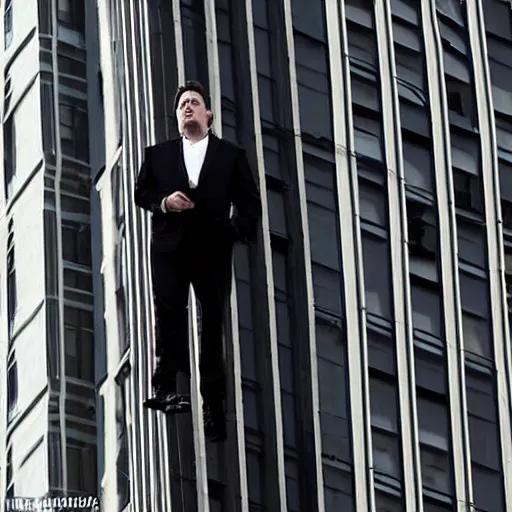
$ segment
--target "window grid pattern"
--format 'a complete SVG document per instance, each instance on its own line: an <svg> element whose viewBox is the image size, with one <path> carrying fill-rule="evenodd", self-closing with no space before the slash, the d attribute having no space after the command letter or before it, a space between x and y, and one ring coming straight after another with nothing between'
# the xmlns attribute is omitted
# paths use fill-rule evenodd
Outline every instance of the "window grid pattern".
<svg viewBox="0 0 512 512"><path fill-rule="evenodd" d="M392 0L391 10L406 195L403 217L407 215L414 357L409 370L415 379L422 489L418 489L425 512L451 510L455 500L449 389L458 383L449 382L446 357L447 343L443 314L440 254L450 249L439 244L437 209L449 207L436 202L429 98L420 8L410 0ZM344 308L357 306L355 297L343 297L336 188L329 61L329 42L322 2L290 1L297 82L307 204L300 206L306 210L309 223L315 309L315 327L320 396L321 440L326 511L342 503L345 510L351 510L358 483L352 481L351 407L348 398L347 344L358 341L345 338ZM454 0L438 0L436 14L441 37L446 89L457 223L458 266L466 367L465 373L474 503L481 510L501 510L503 487L495 380L495 358L492 347L488 261L478 126L485 122L476 115L476 96L464 4ZM413 454L402 454L398 396L401 385L397 377L392 292L395 287L391 273L387 177L381 107L381 88L372 1L345 0L354 129L366 303L370 415L375 484L375 510L404 511L402 458ZM302 510L300 443L299 391L294 373L297 360L290 335L294 325L294 277L289 255L295 242L290 236L294 163L289 154L289 130L286 120L288 106L280 91L283 87L275 71L281 62L276 54L290 44L275 32L278 7L254 0L252 4L274 275L274 290L278 324L279 367L283 413L288 510ZM236 268L242 369L249 510L267 510L266 484L268 465L265 430L269 422L264 418L253 313L255 300L251 252L241 247L236 256ZM509 228L507 214L509 161L507 87L499 77L507 72L506 45L510 36L505 14L497 15L499 1L494 0L484 7L486 19L496 20L487 29L492 85L497 128L504 235ZM224 137L236 142L241 131L238 104L243 89L236 77L232 1L215 0L215 17L220 69L220 89ZM206 67L198 64L205 55L203 2L180 1L184 35L187 78L199 78L207 87ZM214 511L225 504L217 492L223 477L211 476L210 508ZM506 237L506 278L510 293L512 241ZM476 440L480 434L493 441L481 447ZM494 489L492 498L483 494L485 487Z"/></svg>

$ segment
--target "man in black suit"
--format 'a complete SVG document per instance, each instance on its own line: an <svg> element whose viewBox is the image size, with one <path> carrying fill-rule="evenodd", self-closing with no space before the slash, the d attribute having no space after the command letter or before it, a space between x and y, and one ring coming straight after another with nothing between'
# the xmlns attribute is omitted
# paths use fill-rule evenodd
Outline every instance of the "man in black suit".
<svg viewBox="0 0 512 512"><path fill-rule="evenodd" d="M156 320L156 346L157 366L152 380L155 396L145 402L146 407L167 411L190 411L190 397L176 393L176 374L180 371L190 376L188 341L188 303L189 287L191 282L201 307L202 324L200 366L201 390L204 405L206 433L210 440L224 440L226 433L224 406L224 367L222 345L223 322L226 304L230 293L233 244L238 241L249 242L254 238L261 213L260 195L249 166L245 151L224 140L220 139L209 131L214 117L202 87L198 82L188 82L177 91L174 104L181 137L147 148L136 184L135 202L139 207L152 212L151 262ZM235 205L235 214L230 218L231 204Z"/></svg>

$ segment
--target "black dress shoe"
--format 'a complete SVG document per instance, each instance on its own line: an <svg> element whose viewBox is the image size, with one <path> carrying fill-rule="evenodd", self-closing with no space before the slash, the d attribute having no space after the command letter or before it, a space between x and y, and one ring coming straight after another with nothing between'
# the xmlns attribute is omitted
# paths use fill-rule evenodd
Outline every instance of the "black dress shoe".
<svg viewBox="0 0 512 512"><path fill-rule="evenodd" d="M205 429L205 435L208 441L213 442L221 442L225 441L227 437L226 424L226 420L222 402L205 405L203 408L203 414Z"/></svg>
<svg viewBox="0 0 512 512"><path fill-rule="evenodd" d="M158 392L155 396L144 401L144 407L154 410L160 411L171 414L186 413L191 411L190 397L187 395L182 395L177 393L159 394Z"/></svg>

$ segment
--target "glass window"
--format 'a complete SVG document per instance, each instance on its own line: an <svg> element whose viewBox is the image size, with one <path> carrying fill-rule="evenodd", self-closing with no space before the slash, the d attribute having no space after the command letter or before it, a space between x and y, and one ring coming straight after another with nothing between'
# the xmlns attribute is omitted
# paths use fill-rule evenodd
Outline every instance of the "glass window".
<svg viewBox="0 0 512 512"><path fill-rule="evenodd" d="M363 179L359 179L359 205L362 219L366 222L385 228L388 226L388 217L389 213L387 209L387 201L385 195L385 190L380 186L373 184L367 180Z"/></svg>
<svg viewBox="0 0 512 512"><path fill-rule="evenodd" d="M395 496L378 491L375 491L375 498L376 512L403 512L403 503L401 499Z"/></svg>
<svg viewBox="0 0 512 512"><path fill-rule="evenodd" d="M66 448L67 452L68 480L68 490L76 492L84 492L90 495L96 495L97 487L96 483L97 479L96 475L97 471L96 464L96 451L95 446L70 438Z"/></svg>
<svg viewBox="0 0 512 512"><path fill-rule="evenodd" d="M474 500L476 507L482 510L504 510L503 480L499 432L497 421L497 399L493 377L472 370L466 366L466 385L468 416L473 482Z"/></svg>
<svg viewBox="0 0 512 512"><path fill-rule="evenodd" d="M63 258L68 261L87 266L91 266L91 244L90 225L82 223L74 222L67 220L63 220L62 227Z"/></svg>
<svg viewBox="0 0 512 512"><path fill-rule="evenodd" d="M430 136L430 120L428 108L404 100L400 102L400 118L402 133L406 138L413 137L427 143Z"/></svg>
<svg viewBox="0 0 512 512"><path fill-rule="evenodd" d="M353 481L352 474L326 462L323 466L324 492L325 494L325 512L354 512L355 510L353 499Z"/></svg>
<svg viewBox="0 0 512 512"><path fill-rule="evenodd" d="M403 140L403 152L406 187L414 191L425 191L433 195L433 180L431 154L430 148L413 142L404 137Z"/></svg>
<svg viewBox="0 0 512 512"><path fill-rule="evenodd" d="M455 201L456 206L461 209L480 214L483 214L483 192L481 180L480 178L459 170L455 169L453 171L453 177Z"/></svg>
<svg viewBox="0 0 512 512"><path fill-rule="evenodd" d="M7 420L9 423L13 419L16 414L17 410L18 394L18 376L17 363L15 357L15 353L13 352L9 359L10 359L7 372Z"/></svg>
<svg viewBox="0 0 512 512"><path fill-rule="evenodd" d="M419 396L417 400L418 419L420 434L420 443L422 478L424 488L444 494L449 495L453 494L452 485L451 462L449 454L449 435L448 408L445 404L432 401L423 397Z"/></svg>
<svg viewBox="0 0 512 512"><path fill-rule="evenodd" d="M249 507L258 510L263 509L263 498L262 479L263 463L262 458L259 452L251 449L247 449L246 454L247 475L248 481Z"/></svg>
<svg viewBox="0 0 512 512"><path fill-rule="evenodd" d="M489 299L488 284L486 280L465 272L459 271L461 302L463 311L483 318L489 318Z"/></svg>
<svg viewBox="0 0 512 512"><path fill-rule="evenodd" d="M51 154L55 154L55 122L53 84L48 82L41 82L41 101L43 132L43 145L45 153Z"/></svg>
<svg viewBox="0 0 512 512"><path fill-rule="evenodd" d="M397 406L398 395L396 385L374 378L370 378L370 399L372 434L373 454L373 459L376 473L376 477L382 476L386 479L393 478L399 483L402 477L401 460L401 453L399 441L398 415Z"/></svg>
<svg viewBox="0 0 512 512"><path fill-rule="evenodd" d="M379 237L373 236L366 232L362 232L362 239L366 303L367 311L380 317L387 319L391 319L391 299L390 294L391 288L389 246L388 241Z"/></svg>
<svg viewBox="0 0 512 512"><path fill-rule="evenodd" d="M83 34L85 33L85 2L82 0L58 0L58 21L75 30Z"/></svg>
<svg viewBox="0 0 512 512"><path fill-rule="evenodd" d="M438 290L425 287L411 282L411 295L413 323L414 329L423 332L430 334L438 338L443 338L442 327L442 317L441 296Z"/></svg>
<svg viewBox="0 0 512 512"><path fill-rule="evenodd" d="M209 85L206 38L206 24L203 3L198 1L181 1L180 5L183 36L185 74L187 80L191 79L198 80L203 86L207 94L209 94Z"/></svg>
<svg viewBox="0 0 512 512"><path fill-rule="evenodd" d="M87 292L92 293L92 274L83 272L69 268L64 268L64 286L67 288L72 288L83 292Z"/></svg>
<svg viewBox="0 0 512 512"><path fill-rule="evenodd" d="M340 263L339 258L339 226L335 187L335 168L332 163L305 152L303 157L305 172L310 243L315 301L315 306L323 311L327 311L337 316L342 316Z"/></svg>
<svg viewBox="0 0 512 512"><path fill-rule="evenodd" d="M328 69L328 62L327 45L297 33L294 38L299 98L299 106L302 132L317 138L324 138L328 140L333 140L332 115ZM307 15L309 18L309 9Z"/></svg>
<svg viewBox="0 0 512 512"><path fill-rule="evenodd" d="M323 0L291 0L293 26L295 30L315 39L325 42L327 37L324 18L323 5Z"/></svg>
<svg viewBox="0 0 512 512"><path fill-rule="evenodd" d="M8 49L12 41L13 35L13 11L12 0L6 0L4 10L4 47L6 51Z"/></svg>
<svg viewBox="0 0 512 512"><path fill-rule="evenodd" d="M447 395L446 361L444 357L438 353L435 353L429 350L425 350L421 348L416 344L414 351L414 358L416 385L421 388L425 389L440 395Z"/></svg>
<svg viewBox="0 0 512 512"><path fill-rule="evenodd" d="M85 102L71 97L61 95L59 100L60 120L60 129L62 150L64 155L87 162L89 161L89 132L87 111Z"/></svg>
<svg viewBox="0 0 512 512"><path fill-rule="evenodd" d="M347 28L349 35L349 52L350 58L358 62L358 64L364 64L368 65L370 69L377 69L377 57L376 42L374 38L374 32L358 25L347 22Z"/></svg>
<svg viewBox="0 0 512 512"><path fill-rule="evenodd" d="M487 260L485 229L483 225L479 225L475 223L467 222L460 218L457 218L457 231L458 253L459 261L484 269L487 267L486 258Z"/></svg>
<svg viewBox="0 0 512 512"><path fill-rule="evenodd" d="M464 21L461 6L459 0L436 0L436 6L439 13L440 14L447 19L459 25L463 25Z"/></svg>
<svg viewBox="0 0 512 512"><path fill-rule="evenodd" d="M94 347L93 324L93 316L91 312L66 306L64 313L65 341L66 353L66 375L72 377L89 381L94 383Z"/></svg>
<svg viewBox="0 0 512 512"><path fill-rule="evenodd" d="M367 328L368 352L369 367L389 375L396 375L396 362L394 341L389 333L378 331L372 328Z"/></svg>
<svg viewBox="0 0 512 512"><path fill-rule="evenodd" d="M5 197L8 201L12 195L14 182L14 178L16 174L16 143L15 120L15 115L13 112L4 123L3 129L4 131L4 169Z"/></svg>
<svg viewBox="0 0 512 512"><path fill-rule="evenodd" d="M346 354L346 346L342 332L339 328L323 324L317 320L316 329L320 407L320 423L322 439L322 451L329 459L350 463L351 459L350 432L348 402L348 396Z"/></svg>
<svg viewBox="0 0 512 512"><path fill-rule="evenodd" d="M52 12L51 8L52 2L51 0L38 0L39 14L39 29L41 34L50 35L52 34Z"/></svg>
<svg viewBox="0 0 512 512"><path fill-rule="evenodd" d="M13 226L13 221L9 220L9 227L8 241L7 254L7 305L9 338L9 342L11 341L14 331L17 308L17 284L16 275L15 254Z"/></svg>
<svg viewBox="0 0 512 512"><path fill-rule="evenodd" d="M479 142L478 138L464 132L456 132L452 131L450 138L451 140L452 162L453 167L456 169L475 176L479 175L480 171L479 152Z"/></svg>
<svg viewBox="0 0 512 512"><path fill-rule="evenodd" d="M408 199L406 204L407 212L408 235L410 264L410 269L411 273L429 281L435 282L439 282L437 265L438 247L437 224L437 215L432 206L424 203Z"/></svg>
<svg viewBox="0 0 512 512"><path fill-rule="evenodd" d="M510 40L512 39L512 28L510 6L506 1L500 0L486 0L483 3L486 31L494 35Z"/></svg>
<svg viewBox="0 0 512 512"><path fill-rule="evenodd" d="M299 438L297 432L300 427L297 421L297 392L295 384L294 368L295 346L290 335L291 329L290 307L292 306L292 298L289 293L288 286L288 265L287 254L273 248L273 264L278 338L279 344L279 368L281 376L281 398L285 447L289 450L290 454L286 461L286 480L288 508L296 511L300 510L299 497L298 476L299 472L298 463L294 458L297 454Z"/></svg>
<svg viewBox="0 0 512 512"><path fill-rule="evenodd" d="M269 188L267 190L268 209L269 219L269 225L271 232L285 237L287 234L286 211L284 195L282 191Z"/></svg>
<svg viewBox="0 0 512 512"><path fill-rule="evenodd" d="M126 418L127 413L126 398L126 380L123 380L121 384L116 384L116 418L117 440L117 457L116 461L117 475L117 479L118 511L123 511L130 500L130 475L129 452L127 423Z"/></svg>
<svg viewBox="0 0 512 512"><path fill-rule="evenodd" d="M356 115L354 115L354 126L355 150L358 157L360 156L368 158L379 162L383 162L382 134L380 122L371 119Z"/></svg>
<svg viewBox="0 0 512 512"><path fill-rule="evenodd" d="M487 37L487 46L492 87L494 109L501 114L509 116L512 114L512 43L501 41L493 37Z"/></svg>

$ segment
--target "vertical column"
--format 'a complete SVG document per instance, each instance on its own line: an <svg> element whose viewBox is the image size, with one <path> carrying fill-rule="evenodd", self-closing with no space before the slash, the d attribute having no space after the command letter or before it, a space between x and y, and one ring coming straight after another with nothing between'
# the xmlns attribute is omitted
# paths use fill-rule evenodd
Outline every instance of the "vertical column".
<svg viewBox="0 0 512 512"><path fill-rule="evenodd" d="M230 510L237 511L247 511L249 506L248 499L247 472L245 452L244 411L242 397L241 366L237 290L234 265L233 263L229 314L230 326L230 335L225 338L226 343L225 347L226 361L231 366L226 374L227 382L226 410L228 415L232 409L235 418L228 417L228 421L234 419L234 429L229 428L231 421L228 422L228 439L225 445L225 469L224 473L228 490L225 506ZM222 111L221 92L222 88L219 58L216 12L216 1L205 1L206 34L208 61L208 70L211 104L214 114L214 132L222 138ZM232 471L238 472L235 478L228 478ZM230 438L235 433L235 439Z"/></svg>
<svg viewBox="0 0 512 512"><path fill-rule="evenodd" d="M62 156L60 126L58 55L57 4L55 0L51 4L51 16L53 28L52 33L52 57L53 79L54 108L55 130L55 153L56 157L55 188L56 235L57 241L58 281L57 288L58 292L59 344L59 364L60 378L59 401L59 422L62 464L62 479L60 483L63 489L67 489L67 459L66 410L66 392L65 361L66 357L65 346L64 317L64 292L62 256L62 223L60 187L62 172Z"/></svg>
<svg viewBox="0 0 512 512"><path fill-rule="evenodd" d="M506 294L504 287L503 271L504 267L500 221L500 203L498 165L491 84L487 60L486 38L482 2L466 2L469 34L474 75L476 99L482 152L482 176L484 196L485 220L487 237L492 333L498 401L498 417L500 435L502 472L504 480L506 509L512 508L512 447L509 384L507 380L507 340L506 325L508 320Z"/></svg>
<svg viewBox="0 0 512 512"><path fill-rule="evenodd" d="M172 0L172 14L174 26L175 41L178 77L178 81L179 85L184 84L185 80L184 54L183 45L183 35L181 19L180 0Z"/></svg>
<svg viewBox="0 0 512 512"><path fill-rule="evenodd" d="M145 389L141 375L143 371L141 362L140 345L135 344L131 353L131 361L133 377L130 381L131 401L130 408L133 412L132 432L134 441L132 445L131 457L133 472L137 479L134 485L133 507L143 509L149 506L147 502L146 466L144 462L146 458L143 445L144 437L143 417L140 405L140 389ZM125 90L124 94L125 102L123 112L123 169L135 169L137 162L131 150L134 146L133 135L133 111L129 99L134 90L130 78L130 73L126 73L124 83ZM140 295L137 280L133 277L133 272L128 271L128 284L133 299L128 301L130 331L134 333L134 339L141 339L138 317ZM124 196L127 215L126 228L126 240L135 240L135 225L133 212L134 208L132 204L133 177L132 173L127 173L127 178L124 182ZM124 5L120 1L117 5L120 15L120 21L123 44L123 58L126 69L130 64L130 57L127 45L127 38L128 26L131 21ZM127 250L127 265L129 269L133 269L137 259L131 250Z"/></svg>
<svg viewBox="0 0 512 512"><path fill-rule="evenodd" d="M354 137L351 120L352 116L352 103L350 79L350 65L347 52L348 46L345 7L344 2L339 2L339 13L334 2L326 2L326 13L329 47L334 135L338 201L342 260L342 269L346 319L351 429L352 435L352 453L354 481L356 485L355 500L355 510L359 512L373 510L371 494L372 480L370 469L372 467L371 436L369 421L368 379L364 361L365 357L364 348L366 339L364 313L361 303L364 299L364 290L361 241L359 231L358 212L357 171L354 148Z"/></svg>
<svg viewBox="0 0 512 512"><path fill-rule="evenodd" d="M400 412L400 425L402 445L403 475L403 484L406 510L416 510L422 512L421 487L421 479L415 393L414 362L411 304L410 300L407 225L405 202L404 173L402 156L398 96L395 79L396 72L394 48L391 27L391 15L388 3L383 0L376 0L375 5L375 15L380 72L385 158L387 169L387 180L389 215L389 228L393 289L394 319Z"/></svg>
<svg viewBox="0 0 512 512"><path fill-rule="evenodd" d="M258 182L262 203L262 222L263 256L266 280L266 295L268 311L271 377L271 384L273 409L272 414L275 419L275 445L277 480L277 492L275 498L276 511L286 512L287 508L284 448L284 439L282 411L280 374L279 370L276 309L274 295L274 281L271 242L270 237L269 204L268 204L262 131L260 122L261 116L259 100L259 95L253 12L253 0L246 0L247 25L248 35L249 61L255 140L255 146L257 157Z"/></svg>
<svg viewBox="0 0 512 512"><path fill-rule="evenodd" d="M288 53L290 87L292 110L292 123L295 145L295 155L298 190L298 197L300 204L300 224L302 228L305 272L305 279L309 348L308 352L300 355L301 359L309 359L310 369L308 389L302 389L302 400L306 399L303 393L312 393L307 398L306 403L311 409L305 418L306 422L311 416L312 422L313 446L311 452L308 446L309 463L315 463L309 475L314 481L310 482L312 492L316 492L316 499L312 499L311 506L315 501L315 508L320 512L325 510L323 482L319 412L320 408L319 403L318 377L316 343L314 303L310 243L308 219L306 207L307 203L302 147L296 63L292 17L291 0L283 0L285 29ZM307 438L303 444L310 443Z"/></svg>
<svg viewBox="0 0 512 512"><path fill-rule="evenodd" d="M161 508L170 512L172 510L170 490L170 468L168 456L168 438L166 430L166 418L159 414L155 419L152 414L148 414L149 428L149 445L155 447L154 456L154 463L150 468L150 480L157 483L156 489L160 492L154 492L153 505L155 509ZM146 133L142 134L146 145L155 143L155 130L153 100L153 79L151 60L151 46L148 5L146 1L139 5L138 13L140 32L142 67L141 74L143 78L144 104L144 112L146 116ZM146 315L149 320L146 324L147 339L151 339L155 329L155 319L152 295L152 284L150 268L150 231L148 227L148 216L144 216L142 225L143 229L143 243L146 250L143 257L143 271L145 287L145 295ZM147 381L152 374L153 369L152 344L146 344L148 350Z"/></svg>
<svg viewBox="0 0 512 512"><path fill-rule="evenodd" d="M443 303L443 312L445 329L450 408L450 420L452 439L455 486L455 498L458 512L464 512L470 499L467 493L470 485L466 479L468 464L468 454L467 425L463 418L463 387L460 383L463 357L459 342L462 330L457 290L458 286L457 249L453 191L451 172L451 161L447 101L444 83L444 70L441 39L436 21L435 1L423 0L421 4L431 111L432 126L437 127L432 133L439 226Z"/></svg>
<svg viewBox="0 0 512 512"><path fill-rule="evenodd" d="M151 70L149 58L149 48L144 27L141 4L131 4L130 23L132 47L132 64L135 71L133 77L135 112L135 135L137 142L132 149L137 162L140 162L144 147L154 140L154 130L151 90L149 79ZM140 274L143 278L139 284L138 296L140 300L140 332L144 334L140 339L151 339L154 332L154 314L152 296L151 276L149 266L149 244L150 238L149 215L135 217L135 222L140 222L140 245L135 250L138 260L137 266L140 270ZM143 423L147 433L143 438L148 441L144 446L147 452L144 460L150 463L146 465L149 473L148 488L153 487L151 482L157 482L158 492L152 492L149 497L152 508L156 509L165 494L165 483L160 476L158 458L161 451L160 443L156 442L161 433L158 429L158 420L154 414L147 414L147 424ZM142 364L140 377L147 384L140 389L147 389L150 382L153 356L151 344L146 343L142 345L145 349L140 360Z"/></svg>

